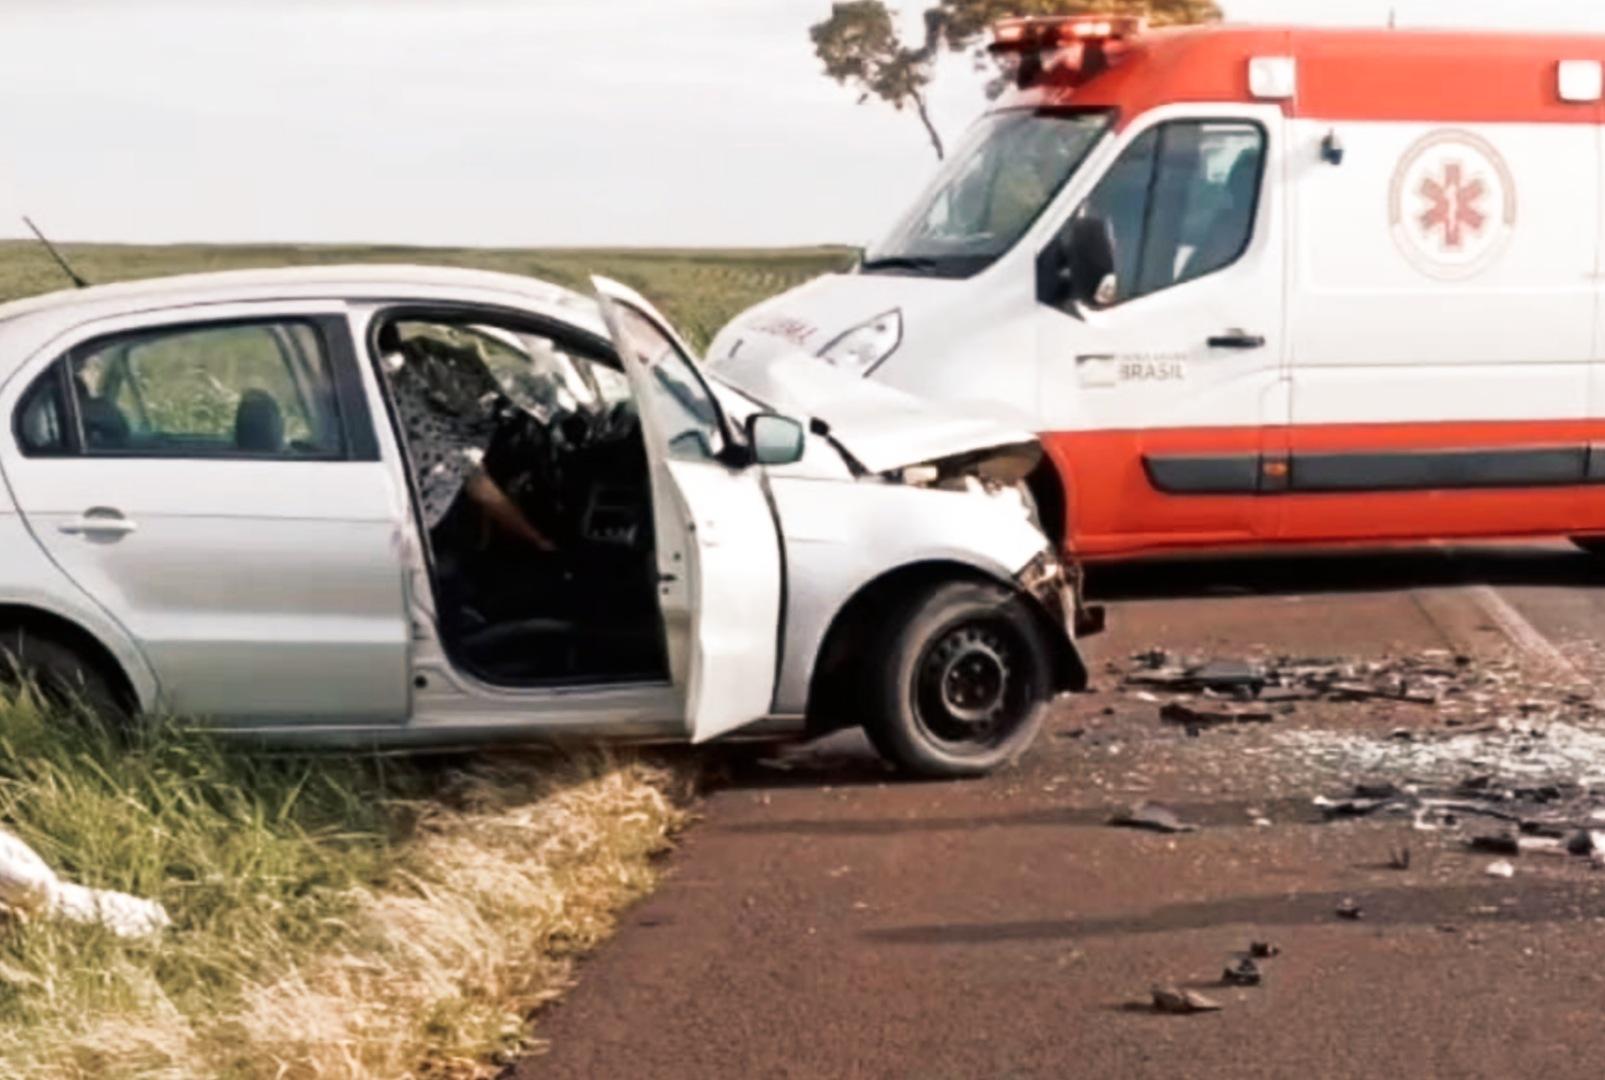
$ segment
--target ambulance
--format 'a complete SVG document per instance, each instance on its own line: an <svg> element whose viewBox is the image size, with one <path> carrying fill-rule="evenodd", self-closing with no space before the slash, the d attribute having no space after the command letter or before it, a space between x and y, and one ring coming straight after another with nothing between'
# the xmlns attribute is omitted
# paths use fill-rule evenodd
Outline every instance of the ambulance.
<svg viewBox="0 0 1605 1080"><path fill-rule="evenodd" d="M995 26L993 47L1012 71L1014 88L974 126L915 204L852 272L824 277L753 308L720 333L709 354L714 364L799 346L838 368L976 411L1025 417L1047 448L1031 484L1042 522L1070 554L1095 559L1165 550L1485 537L1566 536L1605 551L1605 289L1601 259L1605 189L1605 38L1469 33L1205 27L1149 32L1135 19L1012 19Z"/></svg>

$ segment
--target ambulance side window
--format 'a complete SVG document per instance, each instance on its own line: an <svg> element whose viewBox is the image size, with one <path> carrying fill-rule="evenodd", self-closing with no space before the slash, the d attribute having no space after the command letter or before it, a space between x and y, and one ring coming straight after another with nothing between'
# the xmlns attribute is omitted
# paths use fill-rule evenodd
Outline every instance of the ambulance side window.
<svg viewBox="0 0 1605 1080"><path fill-rule="evenodd" d="M1265 154L1265 131L1252 123L1186 121L1167 123L1144 133L1127 148L1078 212L1078 217L1095 217L1107 222L1114 241L1118 282L1113 304L1149 295L1223 269L1238 261L1248 246L1256 218Z"/></svg>

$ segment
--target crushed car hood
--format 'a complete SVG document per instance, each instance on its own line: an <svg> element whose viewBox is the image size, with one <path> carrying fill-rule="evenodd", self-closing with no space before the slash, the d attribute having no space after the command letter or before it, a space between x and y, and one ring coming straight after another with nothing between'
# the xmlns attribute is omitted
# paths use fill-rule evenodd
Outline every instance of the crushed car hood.
<svg viewBox="0 0 1605 1080"><path fill-rule="evenodd" d="M831 437L867 471L881 473L1008 447L1037 444L1037 437L1024 427L993 417L922 399L902 391L840 370L798 349L744 353L744 349L710 362L711 371L729 385L777 412L824 423Z"/></svg>

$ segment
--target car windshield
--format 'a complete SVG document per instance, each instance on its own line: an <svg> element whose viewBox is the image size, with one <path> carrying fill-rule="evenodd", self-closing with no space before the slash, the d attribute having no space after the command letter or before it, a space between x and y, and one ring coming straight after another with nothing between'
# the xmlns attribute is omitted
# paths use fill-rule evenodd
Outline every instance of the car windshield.
<svg viewBox="0 0 1605 1080"><path fill-rule="evenodd" d="M909 273L961 278L979 272L1009 250L1048 206L1110 125L1108 113L1011 110L986 115L972 130L910 212L886 239L868 253L861 269L868 273Z"/></svg>

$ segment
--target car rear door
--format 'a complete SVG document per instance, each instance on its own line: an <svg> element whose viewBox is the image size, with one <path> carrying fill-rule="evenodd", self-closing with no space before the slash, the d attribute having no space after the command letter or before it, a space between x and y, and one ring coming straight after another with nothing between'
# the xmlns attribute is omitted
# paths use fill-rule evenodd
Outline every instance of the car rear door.
<svg viewBox="0 0 1605 1080"><path fill-rule="evenodd" d="M399 532L405 505L380 457L343 305L336 303L222 305L157 312L89 324L61 339L0 390L0 408L14 420L0 438L5 475L31 532L53 561L136 640L158 678L164 708L236 727L404 722L407 716L409 625L404 604ZM35 415L52 411L60 423L40 423Z"/></svg>
<svg viewBox="0 0 1605 1080"><path fill-rule="evenodd" d="M660 582L659 596L675 685L683 690L688 732L693 742L705 742L761 719L770 713L777 674L782 582L780 537L759 469L733 467L720 457L731 435L689 352L659 313L632 289L606 279L592 278L638 403L651 469Z"/></svg>

